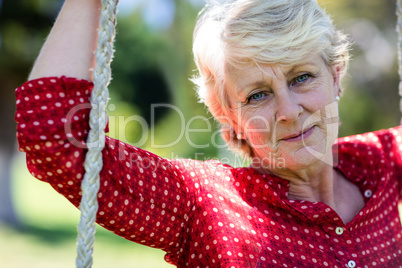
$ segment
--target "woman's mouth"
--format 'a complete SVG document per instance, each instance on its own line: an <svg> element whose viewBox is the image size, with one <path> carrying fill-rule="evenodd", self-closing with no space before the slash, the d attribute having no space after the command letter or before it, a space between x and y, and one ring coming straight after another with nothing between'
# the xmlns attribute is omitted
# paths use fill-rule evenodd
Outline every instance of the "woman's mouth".
<svg viewBox="0 0 402 268"><path fill-rule="evenodd" d="M295 142L300 141L309 137L313 132L315 128L315 126L312 126L305 131L301 133L297 134L293 134L285 137L280 140L282 140L288 142Z"/></svg>

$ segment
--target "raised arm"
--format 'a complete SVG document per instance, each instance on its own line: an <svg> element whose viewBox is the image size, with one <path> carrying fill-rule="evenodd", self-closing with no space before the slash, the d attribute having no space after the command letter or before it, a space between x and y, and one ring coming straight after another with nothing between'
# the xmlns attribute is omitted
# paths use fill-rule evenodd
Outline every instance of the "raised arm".
<svg viewBox="0 0 402 268"><path fill-rule="evenodd" d="M50 33L39 55L29 76L29 80L45 77L54 76L66 76L80 78L92 81L92 71L94 64L94 51L96 47L97 35L97 30L99 23L99 17L101 5L101 0L66 0Z"/></svg>
<svg viewBox="0 0 402 268"><path fill-rule="evenodd" d="M100 0L66 0L61 12L39 56L30 76L30 80L16 90L16 106L17 136L20 150L26 153L27 166L31 174L38 179L48 183L78 208L81 198L81 183L85 173L83 164L87 150L85 145L89 129L89 98L94 84L86 80L91 80L95 46L96 45ZM167 160L106 136L105 148L102 152L103 167L100 176L101 181L98 196L99 207L96 219L99 224L119 235L135 242L165 250L168 254L167 259L173 263L178 263L181 245L188 235L189 229L185 228L196 200L193 188L196 184L191 181L195 174L192 170L177 162Z"/></svg>

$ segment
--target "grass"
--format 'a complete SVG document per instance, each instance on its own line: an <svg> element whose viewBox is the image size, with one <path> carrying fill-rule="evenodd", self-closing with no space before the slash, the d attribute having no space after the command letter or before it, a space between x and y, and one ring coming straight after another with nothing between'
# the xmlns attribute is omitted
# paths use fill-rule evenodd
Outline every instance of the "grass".
<svg viewBox="0 0 402 268"><path fill-rule="evenodd" d="M0 225L0 268L48 268L52 267L62 268L75 266L76 247L76 229L79 219L79 214L78 210L46 184L35 179L26 171L24 154L18 154L13 166L13 194L18 214L23 224L21 228L16 230ZM175 267L163 261L164 252L160 250L149 248L126 240L98 227L96 235L94 255L94 268L112 267L121 268L170 268Z"/></svg>
<svg viewBox="0 0 402 268"><path fill-rule="evenodd" d="M35 227L27 228L19 232L3 227L0 230L0 262L0 267L9 268L21 268L25 267L40 268L56 267L61 268L74 267L76 254L75 247L75 233L73 227L72 231L64 229L43 229ZM110 268L111 267L145 267L174 267L163 261L163 252L158 250L147 248L119 238L115 238L107 234L97 234L94 255L94 267Z"/></svg>

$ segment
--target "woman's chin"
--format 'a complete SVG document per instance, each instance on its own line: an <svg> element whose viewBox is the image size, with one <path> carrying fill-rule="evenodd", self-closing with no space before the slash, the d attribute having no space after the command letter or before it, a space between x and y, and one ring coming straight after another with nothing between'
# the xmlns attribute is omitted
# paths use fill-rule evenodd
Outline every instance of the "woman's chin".
<svg viewBox="0 0 402 268"><path fill-rule="evenodd" d="M314 146L306 146L301 149L288 156L288 168L294 170L308 169L311 166L317 166L317 163L323 162L327 162L328 156L332 154L328 152L327 152L326 148L322 148Z"/></svg>
<svg viewBox="0 0 402 268"><path fill-rule="evenodd" d="M272 153L272 152L264 154L261 156L257 156L255 160L253 161L256 166L260 166L260 170L261 169L272 171L277 170L291 170L293 171L310 169L308 168L312 167L316 168L318 163L324 164L328 164L332 165L332 152L327 150L327 146L320 144L315 145L311 146L306 145L295 150L282 150L285 148L280 148L276 153Z"/></svg>
<svg viewBox="0 0 402 268"><path fill-rule="evenodd" d="M303 141L304 144L293 147L282 148L283 156L286 160L287 164L286 166L290 168L297 169L305 169L312 165L317 165L317 162L320 162L331 165L333 164L332 157L332 146L335 140L335 139L326 136L321 133L318 133L322 135L316 135L308 139Z"/></svg>
<svg viewBox="0 0 402 268"><path fill-rule="evenodd" d="M308 169L311 167L318 168L317 163L333 165L332 154L332 146L335 141L335 135L334 137L326 135L326 132L318 128L315 128L311 135L302 140L289 142L283 140L278 142L275 148L268 146L254 151L257 159L256 164L260 163L261 167L270 171L287 169L295 171Z"/></svg>

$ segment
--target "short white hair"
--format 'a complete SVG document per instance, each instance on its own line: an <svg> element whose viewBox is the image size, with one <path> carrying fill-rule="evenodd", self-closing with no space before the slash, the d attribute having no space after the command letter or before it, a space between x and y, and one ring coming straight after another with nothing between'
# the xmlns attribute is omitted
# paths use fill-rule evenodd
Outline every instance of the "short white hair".
<svg viewBox="0 0 402 268"><path fill-rule="evenodd" d="M230 112L229 97L225 89L225 72L226 66L232 66L240 68L254 64L265 64L294 65L302 62L319 51L327 66L333 70L337 70L341 78L346 71L349 59L349 41L345 34L335 29L331 19L319 5L316 0L234 0L221 2L212 0L207 2L205 8L201 11L194 31L193 46L194 59L200 74L192 79L196 85L199 98L208 108L211 114L219 121L224 124L231 123L224 119L229 118ZM221 130L223 137L230 147L239 149L244 153L252 155L252 151L247 144L238 141L233 133L228 133L229 128L225 128Z"/></svg>

